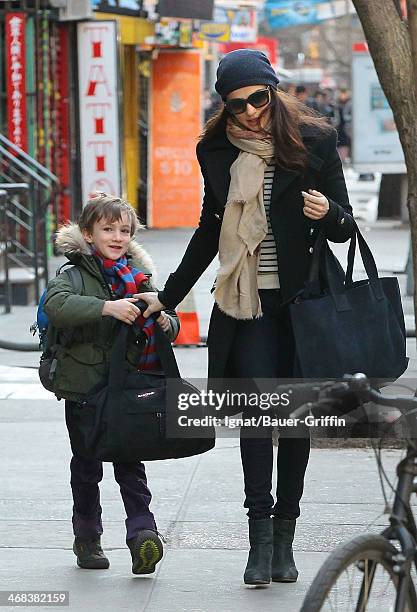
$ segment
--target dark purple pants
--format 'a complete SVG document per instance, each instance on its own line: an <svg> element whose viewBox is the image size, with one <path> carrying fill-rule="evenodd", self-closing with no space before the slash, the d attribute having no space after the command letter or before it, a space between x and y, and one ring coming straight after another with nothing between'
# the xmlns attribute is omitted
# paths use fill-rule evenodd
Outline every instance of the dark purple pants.
<svg viewBox="0 0 417 612"><path fill-rule="evenodd" d="M72 519L74 535L81 538L89 539L103 533L101 517L100 493L98 483L102 480L103 474L102 462L73 456L70 463L71 484L73 499L73 515ZM126 539L134 538L141 529L157 529L153 514L149 509L152 496L148 487L144 464L140 462L130 462L128 463L113 463L115 479L119 485L127 517L125 522L127 534ZM66 401L66 418L67 428L71 428L71 408L72 402Z"/></svg>

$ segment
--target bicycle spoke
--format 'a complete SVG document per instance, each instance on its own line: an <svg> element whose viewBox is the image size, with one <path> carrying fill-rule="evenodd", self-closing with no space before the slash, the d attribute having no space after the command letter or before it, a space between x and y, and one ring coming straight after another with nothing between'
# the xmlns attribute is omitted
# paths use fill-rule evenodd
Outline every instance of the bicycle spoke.
<svg viewBox="0 0 417 612"><path fill-rule="evenodd" d="M333 585L326 598L322 609L331 612L340 612L344 610L351 612L380 612L386 610L387 602L395 602L396 589L389 571L382 565L375 560L366 558L346 567Z"/></svg>

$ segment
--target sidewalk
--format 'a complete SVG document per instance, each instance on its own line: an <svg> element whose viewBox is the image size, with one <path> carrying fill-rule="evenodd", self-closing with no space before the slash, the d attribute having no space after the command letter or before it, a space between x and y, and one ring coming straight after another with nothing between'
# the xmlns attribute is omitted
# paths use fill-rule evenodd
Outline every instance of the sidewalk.
<svg viewBox="0 0 417 612"><path fill-rule="evenodd" d="M68 590L70 594L70 610L100 612L126 610L138 612L251 612L255 610L297 612L310 583L327 553L340 543L366 530L380 531L386 523L375 461L371 450L313 450L306 478L306 487L295 542L295 554L300 574L299 582L291 585L273 584L267 589L247 589L241 581L247 555L247 525L243 507L243 485L238 439L219 439L214 450L202 456L147 464L148 479L153 493L152 509L158 521L158 528L166 536L165 556L152 577L134 577L130 573L130 556L124 544L124 517L122 504L110 465L106 464L102 493L104 531L103 544L111 562L110 570L90 572L77 569L72 551L71 512L68 466L70 455L63 417L63 405L52 401L13 402L9 399L7 411L0 402L2 461L0 469L2 496L0 503L0 590ZM384 454L384 464L391 478L401 451L386 450Z"/></svg>
<svg viewBox="0 0 417 612"><path fill-rule="evenodd" d="M367 531L380 532L387 521L372 449L313 449L306 477L306 485L295 540L295 555L300 575L296 584L273 584L265 589L248 589L243 585L242 578L247 556L247 522L243 502L243 481L237 437L218 438L215 449L199 457L147 463L148 480L153 494L152 507L160 531L166 536L165 555L153 576L135 578L130 572L130 555L125 546L124 511L111 465L105 464L102 494L104 532L103 544L112 565L108 571L88 571L77 569L72 551L71 504L69 469L70 452L63 414L64 406L40 387L35 370L40 354L0 350L0 445L3 451L0 472L2 491L0 502L0 590L69 590L71 611L112 612L123 610L139 612L250 612L254 610L297 612L316 571L331 550L354 535ZM408 245L407 230L379 223L372 225L366 234L380 269L397 272L405 267ZM187 230L145 231L141 240L154 257L159 269L159 287L179 261L191 232ZM28 326L35 317L35 307L20 307L8 315L0 314L0 337L19 342L30 341ZM175 349L181 370L188 377L204 377L206 370L207 349ZM214 263L196 286L195 294L203 335L206 331L212 300L209 292L216 268ZM395 478L395 465L403 451L389 449L383 452L383 465L393 483ZM415 338L407 341L411 361L407 376L417 373ZM404 300L409 326L413 325L411 300ZM334 245L339 256L343 251L344 245Z"/></svg>

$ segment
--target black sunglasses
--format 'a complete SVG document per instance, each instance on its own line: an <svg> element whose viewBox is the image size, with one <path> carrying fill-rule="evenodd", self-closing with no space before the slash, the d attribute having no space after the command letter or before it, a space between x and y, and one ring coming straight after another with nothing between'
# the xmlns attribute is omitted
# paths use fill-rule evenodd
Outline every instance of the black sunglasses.
<svg viewBox="0 0 417 612"><path fill-rule="evenodd" d="M270 101L270 88L268 87L265 89L257 90L245 99L241 98L235 98L227 100L224 103L226 110L233 115L241 114L245 112L248 104L249 104L255 108L260 108L267 105Z"/></svg>

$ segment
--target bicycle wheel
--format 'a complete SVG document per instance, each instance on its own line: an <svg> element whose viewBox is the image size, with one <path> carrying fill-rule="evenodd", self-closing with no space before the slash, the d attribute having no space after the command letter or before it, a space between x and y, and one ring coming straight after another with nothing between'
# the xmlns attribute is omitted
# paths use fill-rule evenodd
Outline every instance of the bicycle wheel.
<svg viewBox="0 0 417 612"><path fill-rule="evenodd" d="M336 549L328 558L322 566L312 583L304 599L300 612L317 612L321 611L336 612L394 612L398 581L398 577L392 570L392 555L399 551L386 539L380 535L364 535L357 537ZM417 602L414 586L410 578L410 585L407 602L403 612L417 612Z"/></svg>

